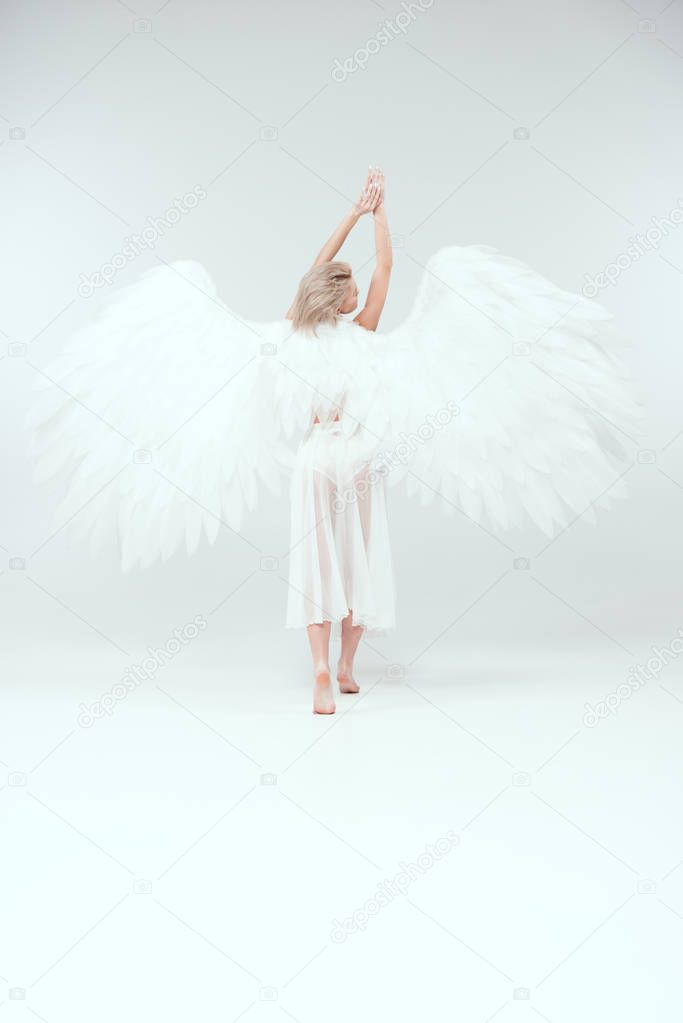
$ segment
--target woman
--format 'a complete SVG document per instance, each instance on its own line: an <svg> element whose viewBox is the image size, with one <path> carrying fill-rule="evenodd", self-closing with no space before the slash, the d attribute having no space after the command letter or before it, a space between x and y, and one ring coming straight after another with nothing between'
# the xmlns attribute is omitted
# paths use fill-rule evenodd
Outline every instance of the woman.
<svg viewBox="0 0 683 1023"><path fill-rule="evenodd" d="M359 465L353 449L355 436L342 428L343 403L349 396L340 390L335 400L315 409L310 427L298 452L291 488L291 520L290 581L287 622L289 627L307 626L315 676L313 706L314 714L335 713L329 663L329 641L332 621L341 621L341 650L336 675L341 693L356 693L360 690L353 676L354 657L369 613L375 626L386 630L394 625L394 597L384 495L384 480L363 488L371 462ZM330 236L302 281L287 316L296 331L317 338L320 344L335 344L334 331L341 316L355 312L358 304L358 289L349 264L334 260L349 234L363 215L373 214L376 264L364 307L352 322L369 331L376 331L386 299L392 270L392 249L384 201L384 177L380 169L370 168L359 201ZM355 500L344 500L345 485L350 474Z"/></svg>
<svg viewBox="0 0 683 1023"><path fill-rule="evenodd" d="M291 471L291 532L287 626L307 628L314 668L314 712L327 715L335 711L329 663L330 628L341 624L341 654L335 675L342 693L357 693L353 661L363 632L394 626L394 594L385 505L385 484L401 482L424 503L434 500L490 531L532 523L550 536L626 491L622 477L634 458L628 444L638 413L606 311L587 299L565 292L522 263L485 246L445 247L427 262L410 316L391 334L376 333L391 276L392 260L381 170L370 170L359 201L338 227L302 280L286 321L249 323L221 302L208 272L194 260L162 265L127 287L72 339L41 380L31 420L40 476L58 479L65 496L56 513L55 533L68 523L95 551L111 539L119 541L123 569L167 559L183 546L192 555L205 535L212 544L223 527L234 531L253 557L259 548L242 534L245 512L255 507L260 483L277 493L284 470ZM364 307L352 321L359 294L349 266L334 259L354 224L373 215L377 263ZM219 564L219 577L230 576L231 565Z"/></svg>

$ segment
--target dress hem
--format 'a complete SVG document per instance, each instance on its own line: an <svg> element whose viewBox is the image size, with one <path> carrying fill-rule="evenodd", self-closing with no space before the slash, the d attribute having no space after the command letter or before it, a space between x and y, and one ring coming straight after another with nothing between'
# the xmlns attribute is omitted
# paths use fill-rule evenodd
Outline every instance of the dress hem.
<svg viewBox="0 0 683 1023"><path fill-rule="evenodd" d="M334 626L341 627L341 623L348 617L351 612L347 611L346 615L333 617L329 616L325 616L312 621L296 623L286 622L285 629L302 629L314 624L323 624L328 621ZM396 626L395 623L384 625L372 625L362 620L358 621L354 620L354 627L361 626L365 632L376 634L387 634L395 631Z"/></svg>

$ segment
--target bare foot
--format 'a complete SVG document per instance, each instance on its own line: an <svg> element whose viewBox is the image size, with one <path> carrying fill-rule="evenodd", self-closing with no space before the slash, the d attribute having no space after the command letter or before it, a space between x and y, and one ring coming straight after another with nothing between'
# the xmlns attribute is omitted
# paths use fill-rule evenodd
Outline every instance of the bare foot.
<svg viewBox="0 0 683 1023"><path fill-rule="evenodd" d="M360 691L358 686L353 677L352 671L345 668L340 662L337 668L337 680L339 684L340 692L346 694L355 694Z"/></svg>
<svg viewBox="0 0 683 1023"><path fill-rule="evenodd" d="M313 714L334 714L336 710L332 690L329 671L325 670L316 671L315 677L313 699Z"/></svg>

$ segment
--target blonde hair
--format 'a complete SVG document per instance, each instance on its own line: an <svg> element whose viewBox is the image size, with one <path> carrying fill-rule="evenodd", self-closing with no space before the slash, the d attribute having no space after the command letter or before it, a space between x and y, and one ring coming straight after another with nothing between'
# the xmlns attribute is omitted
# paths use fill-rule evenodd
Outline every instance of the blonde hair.
<svg viewBox="0 0 683 1023"><path fill-rule="evenodd" d="M331 261L313 267L302 277L292 308L292 317L294 330L315 334L317 325L336 322L350 282L352 278L352 268L347 262Z"/></svg>

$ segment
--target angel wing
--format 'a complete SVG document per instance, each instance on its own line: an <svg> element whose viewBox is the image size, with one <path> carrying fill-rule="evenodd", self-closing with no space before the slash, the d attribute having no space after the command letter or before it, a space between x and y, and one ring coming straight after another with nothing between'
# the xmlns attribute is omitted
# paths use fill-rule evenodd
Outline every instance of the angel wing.
<svg viewBox="0 0 683 1023"><path fill-rule="evenodd" d="M390 485L405 480L408 491L427 503L437 495L475 520L503 530L530 519L548 535L599 500L605 503L625 492L621 475L633 460L628 449L639 415L607 311L594 302L561 290L522 263L483 246L443 248L427 264L411 314L398 329L376 339L375 348L386 382L392 428L381 456Z"/></svg>
<svg viewBox="0 0 683 1023"><path fill-rule="evenodd" d="M62 526L72 520L80 535L96 550L111 536L120 538L123 569L167 558L182 545L192 554L204 533L212 543L222 524L239 531L245 509L254 507L259 482L277 493L287 458L286 433L294 428L296 408L279 421L269 413L277 376L271 355L289 328L286 323L262 324L241 320L220 301L211 278L200 264L186 260L155 269L120 293L98 318L75 335L60 358L44 373L28 424L33 433L38 479L58 478L66 490L55 520Z"/></svg>
<svg viewBox="0 0 683 1023"><path fill-rule="evenodd" d="M120 293L95 322L78 332L54 365L46 370L30 417L39 479L58 478L66 492L56 515L59 528L71 522L95 550L113 535L119 538L124 569L167 558L183 545L192 554L204 534L213 543L222 524L239 531L245 510L254 508L260 483L276 494L293 458L288 443L305 432L313 415L328 416L342 402L358 457L372 451L389 469L389 483L401 480L426 503L437 494L475 519L504 529L528 516L547 532L593 504L604 491L617 496L619 475L629 461L624 442L638 413L603 308L560 290L522 264L483 247L444 249L428 263L411 315L399 329L387 335L371 335L357 327L323 332L317 343L292 334L289 322L257 323L241 319L221 302L209 275L199 263L181 262L157 268Z"/></svg>

